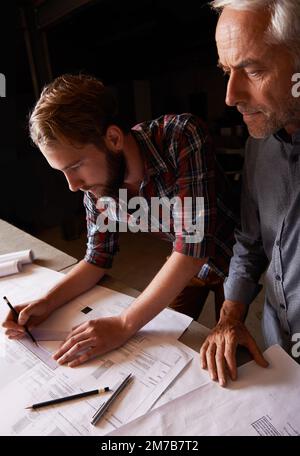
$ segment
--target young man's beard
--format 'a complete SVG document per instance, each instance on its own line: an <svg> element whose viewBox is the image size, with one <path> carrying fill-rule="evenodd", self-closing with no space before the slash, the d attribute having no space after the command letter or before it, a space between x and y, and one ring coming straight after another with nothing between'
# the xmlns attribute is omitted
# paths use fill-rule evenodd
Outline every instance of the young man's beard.
<svg viewBox="0 0 300 456"><path fill-rule="evenodd" d="M116 153L107 150L106 157L106 163L108 176L107 181L101 188L101 195L97 195L98 197L105 196L117 198L119 190L124 182L126 170L126 160L123 151Z"/></svg>

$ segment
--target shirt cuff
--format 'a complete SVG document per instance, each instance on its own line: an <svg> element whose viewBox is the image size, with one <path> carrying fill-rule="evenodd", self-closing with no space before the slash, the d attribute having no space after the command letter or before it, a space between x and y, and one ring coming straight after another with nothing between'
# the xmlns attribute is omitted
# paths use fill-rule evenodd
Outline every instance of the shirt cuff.
<svg viewBox="0 0 300 456"><path fill-rule="evenodd" d="M225 280L224 284L224 288L225 300L238 301L248 306L250 305L253 300L254 300L261 290L263 286L260 284L255 283L238 276L234 275L235 276L230 276Z"/></svg>
<svg viewBox="0 0 300 456"><path fill-rule="evenodd" d="M86 254L84 258L84 261L104 269L109 269L112 267L113 261L113 256L109 255L110 256L98 255L95 257L96 256L91 256L88 254Z"/></svg>
<svg viewBox="0 0 300 456"><path fill-rule="evenodd" d="M186 239L182 236L177 236L173 244L173 250L179 253L196 258L204 258L209 257L214 258L215 254L215 243L212 237L208 236L201 238L200 242L192 242L198 239L191 237L191 242L186 242Z"/></svg>

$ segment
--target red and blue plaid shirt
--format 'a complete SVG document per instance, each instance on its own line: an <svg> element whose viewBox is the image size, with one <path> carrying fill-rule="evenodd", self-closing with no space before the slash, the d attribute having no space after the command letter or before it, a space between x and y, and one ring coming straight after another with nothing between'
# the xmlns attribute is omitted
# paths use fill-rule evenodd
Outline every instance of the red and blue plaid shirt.
<svg viewBox="0 0 300 456"><path fill-rule="evenodd" d="M138 144L143 155L145 166L145 177L140 187L139 195L145 198L151 208L151 197L168 198L178 197L182 200L186 197L204 197L204 235L201 242L194 243L186 242L186 237L183 232L179 233L174 231L171 219L170 232L166 233L161 230L155 234L173 243L173 251L196 258L209 258L208 262L199 272L198 277L205 278L211 268L223 278L227 275L234 242L233 232L238 220L233 207L234 203L230 186L225 176L217 164L213 146L204 126L200 119L190 114L165 115L154 120L141 123L132 128L131 132ZM84 201L87 217L87 232L88 240L85 261L103 268L111 268L114 254L119 250L118 241L118 232L99 232L97 228L97 219L99 212L96 207L96 198L88 192L84 195ZM196 217L196 213L192 211L192 219ZM151 222L149 217L149 232ZM159 220L160 229L163 226Z"/></svg>

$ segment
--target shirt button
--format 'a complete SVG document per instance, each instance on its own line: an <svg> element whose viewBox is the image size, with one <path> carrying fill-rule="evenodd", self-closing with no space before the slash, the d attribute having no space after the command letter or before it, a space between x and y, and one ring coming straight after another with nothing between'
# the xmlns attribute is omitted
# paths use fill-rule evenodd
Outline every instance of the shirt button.
<svg viewBox="0 0 300 456"><path fill-rule="evenodd" d="M278 282L279 281L281 280L281 276L280 275L276 275L275 278Z"/></svg>
<svg viewBox="0 0 300 456"><path fill-rule="evenodd" d="M278 239L276 242L276 246L280 246L280 241Z"/></svg>
<svg viewBox="0 0 300 456"><path fill-rule="evenodd" d="M285 309L285 305L281 303L280 306L282 309Z"/></svg>
<svg viewBox="0 0 300 456"><path fill-rule="evenodd" d="M285 335L289 336L289 331L284 331Z"/></svg>

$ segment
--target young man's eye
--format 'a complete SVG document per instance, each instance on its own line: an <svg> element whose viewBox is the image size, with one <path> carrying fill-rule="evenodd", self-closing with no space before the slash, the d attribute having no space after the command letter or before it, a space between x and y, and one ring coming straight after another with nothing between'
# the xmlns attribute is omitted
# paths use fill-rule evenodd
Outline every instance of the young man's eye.
<svg viewBox="0 0 300 456"><path fill-rule="evenodd" d="M69 168L72 170L75 170L79 168L81 165L81 163L79 163Z"/></svg>

